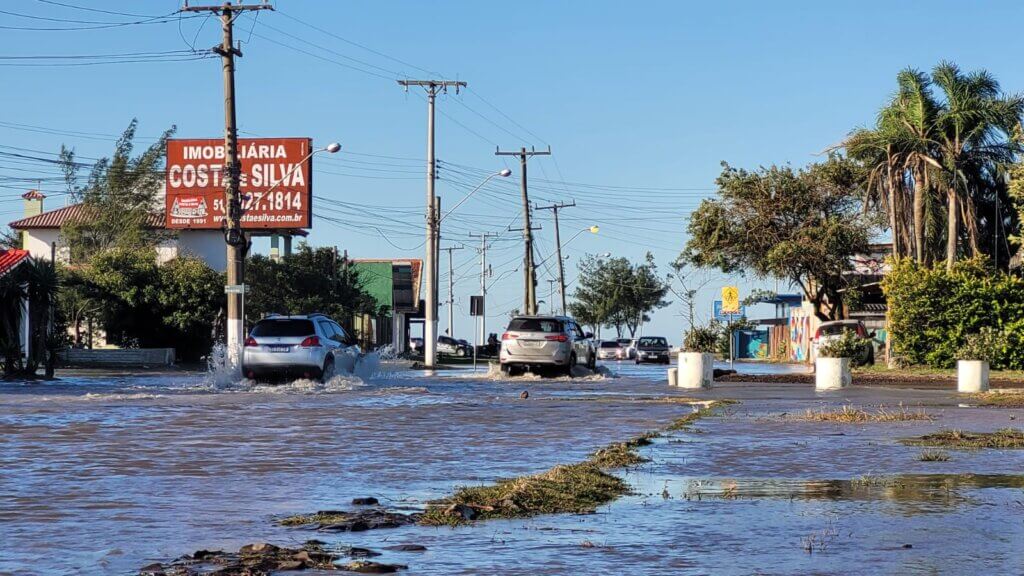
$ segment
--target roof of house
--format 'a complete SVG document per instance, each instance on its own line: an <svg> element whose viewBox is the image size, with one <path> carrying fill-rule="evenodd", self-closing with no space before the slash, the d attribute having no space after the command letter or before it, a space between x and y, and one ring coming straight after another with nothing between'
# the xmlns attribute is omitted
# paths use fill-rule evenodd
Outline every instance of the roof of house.
<svg viewBox="0 0 1024 576"><path fill-rule="evenodd" d="M66 222L84 218L85 206L80 203L53 210L47 211L37 215L24 218L10 223L10 227L18 230L31 229L60 229ZM151 213L147 221L148 226L154 228L164 228L164 215L160 213Z"/></svg>
<svg viewBox="0 0 1024 576"><path fill-rule="evenodd" d="M9 249L8 251L0 250L0 277L2 277L27 260L30 256L30 251L18 249Z"/></svg>
<svg viewBox="0 0 1024 576"><path fill-rule="evenodd" d="M37 190L30 190L21 196L24 200L41 200L46 198L46 196Z"/></svg>

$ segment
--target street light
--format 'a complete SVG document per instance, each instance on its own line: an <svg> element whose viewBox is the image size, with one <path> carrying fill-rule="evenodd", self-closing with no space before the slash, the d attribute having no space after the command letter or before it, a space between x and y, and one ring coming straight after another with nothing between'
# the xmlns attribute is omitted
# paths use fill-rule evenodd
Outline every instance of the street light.
<svg viewBox="0 0 1024 576"><path fill-rule="evenodd" d="M450 215L476 192L480 189L491 179L496 176L503 177L507 177L511 175L511 170L506 168L501 170L500 171L489 175L467 195L463 197L460 201L438 220L438 226L447 217Z"/></svg>
<svg viewBox="0 0 1024 576"><path fill-rule="evenodd" d="M562 313L564 314L566 309L565 283L564 276L564 262L561 256L561 250L563 245L559 239L557 231L557 217L556 219L556 253L558 257L560 296ZM569 240L565 242L566 247L570 243L577 237L584 232L590 232L596 235L599 231L599 226L594 225L578 230ZM545 263L553 255L550 255L535 266L539 267Z"/></svg>
<svg viewBox="0 0 1024 576"><path fill-rule="evenodd" d="M562 247L566 246L570 243L576 238L584 232L590 232L594 234L598 233L600 229L598 225L594 225L589 227L584 228L578 231L567 241L561 245ZM543 263L552 258L555 254L551 254L535 266L538 267L544 264Z"/></svg>
<svg viewBox="0 0 1024 576"><path fill-rule="evenodd" d="M332 142L322 148L312 150L301 160L297 163L266 191L265 194L268 194L272 191L279 185L290 177L294 171L300 167L309 159L314 155L321 152L327 152L333 154L341 150L341 144L336 142Z"/></svg>

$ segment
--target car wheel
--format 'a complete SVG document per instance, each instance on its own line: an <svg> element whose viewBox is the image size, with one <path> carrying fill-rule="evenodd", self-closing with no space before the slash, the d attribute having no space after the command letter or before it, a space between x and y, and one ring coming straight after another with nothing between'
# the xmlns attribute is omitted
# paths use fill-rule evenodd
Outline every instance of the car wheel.
<svg viewBox="0 0 1024 576"><path fill-rule="evenodd" d="M465 349L459 348L457 351L456 355L459 357L465 357L467 354Z"/></svg>
<svg viewBox="0 0 1024 576"><path fill-rule="evenodd" d="M564 367L563 372L566 376L572 377L573 369L577 364L577 357L575 353L572 353L570 356L569 363Z"/></svg>
<svg viewBox="0 0 1024 576"><path fill-rule="evenodd" d="M325 362L321 372L320 382L325 383L335 376L335 362L333 358L328 358Z"/></svg>

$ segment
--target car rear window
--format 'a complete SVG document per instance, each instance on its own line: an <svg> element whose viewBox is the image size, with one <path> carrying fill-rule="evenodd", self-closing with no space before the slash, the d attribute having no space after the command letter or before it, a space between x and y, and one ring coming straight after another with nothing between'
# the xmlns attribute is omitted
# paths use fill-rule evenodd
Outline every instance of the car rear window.
<svg viewBox="0 0 1024 576"><path fill-rule="evenodd" d="M508 329L510 331L540 332L549 333L558 333L564 330L562 322L554 319L520 318L515 318L510 323Z"/></svg>
<svg viewBox="0 0 1024 576"><path fill-rule="evenodd" d="M602 342L600 346L602 348L619 348L620 346L618 342L612 341L605 341L607 342Z"/></svg>
<svg viewBox="0 0 1024 576"><path fill-rule="evenodd" d="M312 321L300 319L282 319L280 320L263 320L257 323L252 332L253 337L295 337L311 335L315 333L314 327Z"/></svg>
<svg viewBox="0 0 1024 576"><path fill-rule="evenodd" d="M857 332L857 324L834 324L832 325L825 325L821 327L821 334L827 336L840 335L845 331Z"/></svg>
<svg viewBox="0 0 1024 576"><path fill-rule="evenodd" d="M665 338L657 337L647 337L639 339L639 346L667 346L667 342Z"/></svg>

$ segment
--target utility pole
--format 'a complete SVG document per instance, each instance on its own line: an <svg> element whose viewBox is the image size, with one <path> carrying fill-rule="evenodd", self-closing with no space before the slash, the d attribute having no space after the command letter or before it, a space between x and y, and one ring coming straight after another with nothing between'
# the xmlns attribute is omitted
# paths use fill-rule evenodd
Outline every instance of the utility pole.
<svg viewBox="0 0 1024 576"><path fill-rule="evenodd" d="M524 281L525 285L524 298L524 311L526 315L537 315L536 282L533 258L533 239L530 221L530 206L528 196L527 173L527 162L530 157L537 155L551 155L550 147L545 151L535 151L532 147L529 151L523 146L520 151L506 151L496 150L495 155L500 156L519 156L521 164L521 191L523 207L523 225L522 229L524 238Z"/></svg>
<svg viewBox="0 0 1024 576"><path fill-rule="evenodd" d="M571 204L560 203L542 207L538 205L537 210L552 210L555 230L556 252L558 263L560 297L561 313L566 314L566 300L564 272L564 263L561 252L560 232L558 216L558 211L563 208L572 207L576 205L574 200Z"/></svg>
<svg viewBox="0 0 1024 576"><path fill-rule="evenodd" d="M227 300L227 348L229 357L237 366L244 335L243 303L244 277L244 261L247 244L245 235L241 228L241 218L242 214L239 189L240 166L238 162L234 73L234 58L243 56L241 50L233 45L233 25L238 16L247 11L274 10L271 4L231 4L226 0L223 5L199 6L188 6L187 0L182 12L212 12L220 15L222 26L222 43L212 49L222 57L224 93L225 137L225 164L223 174L226 210L224 231L226 244Z"/></svg>
<svg viewBox="0 0 1024 576"><path fill-rule="evenodd" d="M554 283L559 280L553 279L546 279L549 284L549 312L551 315L555 315L554 304L554 298L553 300L554 292Z"/></svg>
<svg viewBox="0 0 1024 576"><path fill-rule="evenodd" d="M439 245L439 220L437 213L435 199L436 162L435 155L435 97L440 92L447 92L448 87L454 87L458 95L460 88L467 86L467 82L443 80L400 80L397 82L407 90L411 86L423 87L427 94L428 111L427 128L427 178L425 264L424 276L427 280L424 320L424 365L429 368L436 366L437 314L437 249Z"/></svg>
<svg viewBox="0 0 1024 576"><path fill-rule="evenodd" d="M453 292L454 288L453 265L452 251L464 249L463 245L444 248L440 248L441 251L447 251L449 268L448 277L448 336L454 338L454 326L453 322L454 316L454 297Z"/></svg>
<svg viewBox="0 0 1024 576"><path fill-rule="evenodd" d="M486 296L487 292L487 284L486 280L489 275L488 267L486 263L487 247L487 239L499 236L499 234L485 232L481 234L470 233L469 236L473 238L480 238L481 242L481 246L479 250L481 257L480 280L480 290L483 301L483 308L479 317L479 337L478 342L483 346L486 342L486 310L487 300Z"/></svg>

